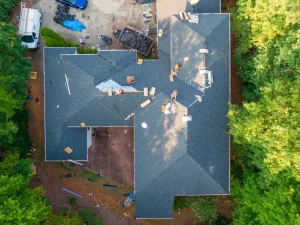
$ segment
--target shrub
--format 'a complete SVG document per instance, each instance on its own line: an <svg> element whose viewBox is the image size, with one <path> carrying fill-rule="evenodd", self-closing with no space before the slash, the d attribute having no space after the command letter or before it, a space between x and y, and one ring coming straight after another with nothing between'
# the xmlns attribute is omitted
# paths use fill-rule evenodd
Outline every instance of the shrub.
<svg viewBox="0 0 300 225"><path fill-rule="evenodd" d="M218 216L216 205L216 204L218 200L216 197L212 197L206 196L208 197L189 197L187 201L190 208L191 208L195 215L195 222L201 221L202 222L205 224L212 224L217 220Z"/></svg>
<svg viewBox="0 0 300 225"><path fill-rule="evenodd" d="M179 208L181 209L187 207L188 207L187 197L177 196L175 196L173 208L175 210L179 210Z"/></svg>
<svg viewBox="0 0 300 225"><path fill-rule="evenodd" d="M76 204L76 201L77 199L73 197L69 198L69 203L71 206Z"/></svg>
<svg viewBox="0 0 300 225"><path fill-rule="evenodd" d="M57 33L50 29L45 27L43 27L40 32L40 33L44 40L47 47L72 47L71 43L67 42L64 38Z"/></svg>
<svg viewBox="0 0 300 225"><path fill-rule="evenodd" d="M86 224L87 225L103 225L103 221L102 218L96 216L91 210L87 209L84 209L79 211L79 214L83 219Z"/></svg>
<svg viewBox="0 0 300 225"><path fill-rule="evenodd" d="M44 40L47 47L77 47L77 53L80 54L97 54L97 50L95 49L91 49L87 48L79 47L77 43L73 42L69 42L65 40L62 36L50 29L45 27L43 27L40 32Z"/></svg>

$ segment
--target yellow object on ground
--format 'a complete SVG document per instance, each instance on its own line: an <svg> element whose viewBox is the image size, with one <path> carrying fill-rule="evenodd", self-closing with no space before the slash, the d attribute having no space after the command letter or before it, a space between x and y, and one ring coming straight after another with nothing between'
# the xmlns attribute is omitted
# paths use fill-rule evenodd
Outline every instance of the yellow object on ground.
<svg viewBox="0 0 300 225"><path fill-rule="evenodd" d="M30 80L31 79L36 79L37 77L37 72L31 72Z"/></svg>

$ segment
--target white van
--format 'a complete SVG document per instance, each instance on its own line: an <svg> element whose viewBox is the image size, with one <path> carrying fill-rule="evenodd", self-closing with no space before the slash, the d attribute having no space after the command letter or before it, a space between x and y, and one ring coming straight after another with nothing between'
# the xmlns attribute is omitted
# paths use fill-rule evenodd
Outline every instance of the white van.
<svg viewBox="0 0 300 225"><path fill-rule="evenodd" d="M40 47L39 40L40 26L42 22L42 20L41 13L36 9L27 8L23 8L21 11L19 27L19 35L21 36L22 44L23 45L28 47L28 49L36 49Z"/></svg>

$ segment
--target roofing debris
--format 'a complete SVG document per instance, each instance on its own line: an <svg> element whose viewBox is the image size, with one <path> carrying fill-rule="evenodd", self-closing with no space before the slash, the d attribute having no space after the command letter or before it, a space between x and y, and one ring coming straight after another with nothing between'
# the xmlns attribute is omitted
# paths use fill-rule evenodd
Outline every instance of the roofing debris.
<svg viewBox="0 0 300 225"><path fill-rule="evenodd" d="M153 40L138 32L126 26L120 36L119 41L122 44L133 49L135 49L142 54L146 56L148 56L153 45Z"/></svg>
<svg viewBox="0 0 300 225"><path fill-rule="evenodd" d="M64 5L58 4L57 7L57 11L55 13L54 21L57 23L62 25L63 23L63 21L68 20L75 20L76 15L73 15L69 14L69 11L70 7L66 5Z"/></svg>

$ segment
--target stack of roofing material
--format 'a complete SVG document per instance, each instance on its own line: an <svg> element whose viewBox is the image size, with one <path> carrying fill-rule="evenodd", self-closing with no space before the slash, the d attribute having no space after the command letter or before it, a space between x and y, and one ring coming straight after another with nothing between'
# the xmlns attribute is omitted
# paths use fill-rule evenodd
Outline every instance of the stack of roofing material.
<svg viewBox="0 0 300 225"><path fill-rule="evenodd" d="M153 40L149 38L144 35L139 33L131 28L127 27L125 27L121 34L119 38L119 42L124 45L130 48L135 49L140 53L146 56L148 56L153 45Z"/></svg>
<svg viewBox="0 0 300 225"><path fill-rule="evenodd" d="M57 11L54 13L56 14L54 18L54 21L57 23L62 25L63 23L63 21L68 20L75 20L75 17L77 16L69 14L69 11L70 7L66 5L59 5L61 4L57 5Z"/></svg>

